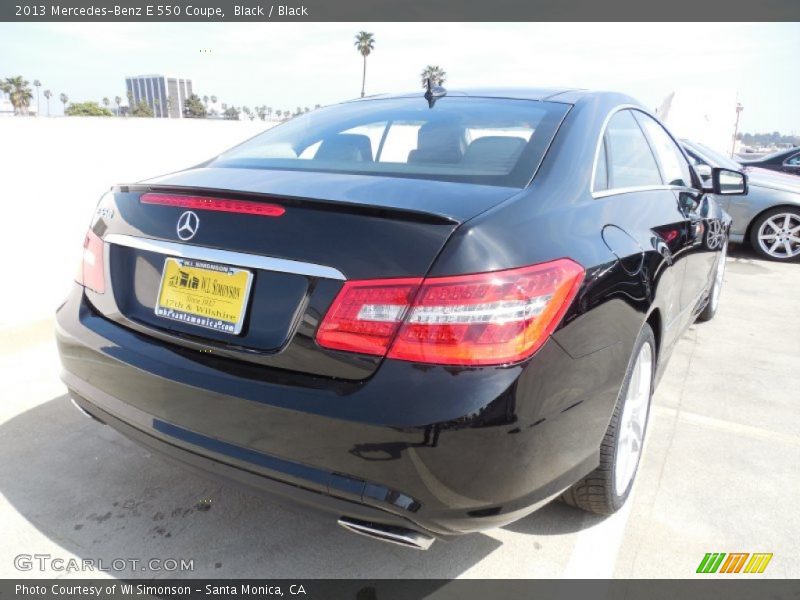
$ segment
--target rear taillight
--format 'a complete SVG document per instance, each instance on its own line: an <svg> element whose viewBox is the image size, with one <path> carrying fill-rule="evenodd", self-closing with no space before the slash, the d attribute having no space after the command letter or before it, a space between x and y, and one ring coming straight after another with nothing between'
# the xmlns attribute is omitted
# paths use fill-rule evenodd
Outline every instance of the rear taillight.
<svg viewBox="0 0 800 600"><path fill-rule="evenodd" d="M559 323L578 290L584 274L583 267L568 259L561 259L547 263L497 272L437 278L346 282L320 327L317 339L323 347L387 356L391 358L426 363L460 365L507 364L525 359L537 350Z"/></svg>
<svg viewBox="0 0 800 600"><path fill-rule="evenodd" d="M279 217L285 213L285 209L279 205L250 201L201 196L157 193L145 193L140 198L140 202L144 204L152 204L211 211L237 213L273 217Z"/></svg>
<svg viewBox="0 0 800 600"><path fill-rule="evenodd" d="M87 232L84 242L79 281L83 286L101 294L105 293L104 263L104 241L90 229Z"/></svg>
<svg viewBox="0 0 800 600"><path fill-rule="evenodd" d="M415 294L423 279L414 279L399 279L356 281L346 282L332 304L318 330L317 341L322 346L333 349L384 356L400 325Z"/></svg>

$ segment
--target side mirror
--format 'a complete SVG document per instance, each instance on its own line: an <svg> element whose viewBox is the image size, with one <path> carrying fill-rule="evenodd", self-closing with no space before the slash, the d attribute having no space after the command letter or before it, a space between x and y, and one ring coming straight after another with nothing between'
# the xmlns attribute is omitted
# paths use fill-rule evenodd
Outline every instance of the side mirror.
<svg viewBox="0 0 800 600"><path fill-rule="evenodd" d="M748 184L746 175L742 172L723 168L714 167L711 174L712 192L718 195L745 195L748 191Z"/></svg>

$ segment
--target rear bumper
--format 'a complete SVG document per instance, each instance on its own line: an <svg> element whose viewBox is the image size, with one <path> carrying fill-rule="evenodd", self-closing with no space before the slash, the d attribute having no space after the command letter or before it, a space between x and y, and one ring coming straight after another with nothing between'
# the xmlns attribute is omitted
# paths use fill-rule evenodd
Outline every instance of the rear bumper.
<svg viewBox="0 0 800 600"><path fill-rule="evenodd" d="M514 521L545 503L598 465L598 450L619 388L617 351L614 346L575 360L550 339L529 363L507 368L451 369L387 360L370 380L345 382L248 365L166 344L127 329L96 314L77 285L57 314L57 339L64 370L61 376L81 408L137 441L194 468L261 491L347 517L444 536L495 527Z"/></svg>
<svg viewBox="0 0 800 600"><path fill-rule="evenodd" d="M127 437L143 446L204 476L211 476L227 483L262 493L266 493L275 498L337 515L347 516L371 523L412 529L428 535L433 534L412 521L387 511L356 501L349 501L331 494L317 492L295 485L291 485L242 468L238 468L174 444L144 432L113 416L77 393L69 384L71 397L77 406L90 416L120 432ZM104 393L96 389L90 392L94 397L103 399ZM71 379L69 375L64 375L67 382ZM88 388L77 382L77 387Z"/></svg>

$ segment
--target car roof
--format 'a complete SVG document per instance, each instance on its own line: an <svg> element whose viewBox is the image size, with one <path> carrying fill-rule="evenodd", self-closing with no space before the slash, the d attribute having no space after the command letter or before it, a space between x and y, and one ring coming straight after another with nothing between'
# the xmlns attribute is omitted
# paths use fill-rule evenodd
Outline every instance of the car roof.
<svg viewBox="0 0 800 600"><path fill-rule="evenodd" d="M743 158L741 162L747 165L767 164L776 163L780 163L791 155L800 150L800 146L782 150L780 150L765 154L755 158L751 157Z"/></svg>
<svg viewBox="0 0 800 600"><path fill-rule="evenodd" d="M594 91L577 88L553 87L539 88L529 87L487 88L447 89L447 96L466 96L488 98L562 102L563 103L574 104L581 99L588 96L609 95L619 95L613 92ZM421 88L419 91L403 93L391 93L374 95L349 101L351 102L379 99L406 98L420 97L425 93Z"/></svg>

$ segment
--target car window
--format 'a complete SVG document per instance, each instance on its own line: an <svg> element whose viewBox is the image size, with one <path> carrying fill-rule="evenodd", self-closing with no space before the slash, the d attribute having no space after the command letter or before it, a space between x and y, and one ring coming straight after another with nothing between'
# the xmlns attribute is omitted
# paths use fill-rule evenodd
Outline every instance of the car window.
<svg viewBox="0 0 800 600"><path fill-rule="evenodd" d="M786 162L787 165L798 166L800 166L800 153L789 158Z"/></svg>
<svg viewBox="0 0 800 600"><path fill-rule="evenodd" d="M641 112L637 112L636 117L647 133L650 139L661 166L664 182L668 185L684 187L692 187L692 179L689 166L683 154L677 145L660 124L649 116Z"/></svg>
<svg viewBox="0 0 800 600"><path fill-rule="evenodd" d="M562 103L458 96L440 98L432 108L421 95L412 97L373 99L346 103L316 110L289 120L222 154L209 164L214 167L315 171L333 173L412 178L518 187L525 187L533 176L569 107Z"/></svg>
<svg viewBox="0 0 800 600"><path fill-rule="evenodd" d="M687 149L686 152L689 159L690 164L695 167L703 165L704 166L709 166L704 160L690 150Z"/></svg>
<svg viewBox="0 0 800 600"><path fill-rule="evenodd" d="M630 110L617 111L607 125L605 136L605 144L608 155L609 175L608 189L616 189L657 185L663 185L657 164L648 142Z"/></svg>
<svg viewBox="0 0 800 600"><path fill-rule="evenodd" d="M608 189L608 167L605 139L601 142L598 154L593 181L594 180L593 191L603 191Z"/></svg>
<svg viewBox="0 0 800 600"><path fill-rule="evenodd" d="M697 143L685 142L684 148L690 156L694 155L696 159L712 167L721 167L733 170L740 170L742 165L721 153L712 149L705 145Z"/></svg>

